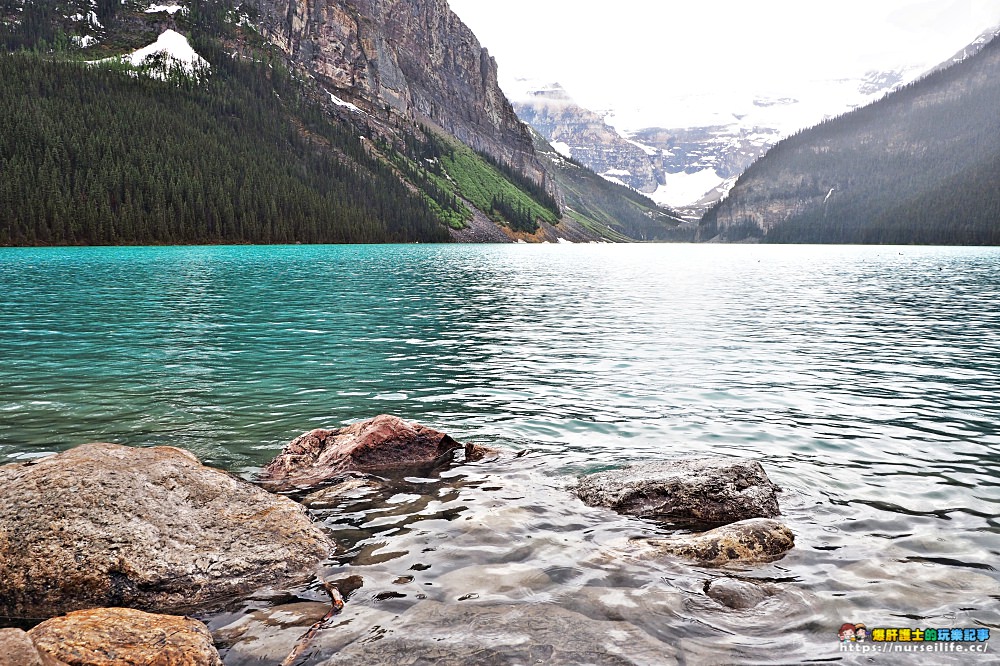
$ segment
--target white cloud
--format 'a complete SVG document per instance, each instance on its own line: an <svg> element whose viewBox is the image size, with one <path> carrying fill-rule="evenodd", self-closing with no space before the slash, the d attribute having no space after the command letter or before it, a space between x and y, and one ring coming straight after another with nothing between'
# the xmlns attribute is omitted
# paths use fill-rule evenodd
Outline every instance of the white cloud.
<svg viewBox="0 0 1000 666"><path fill-rule="evenodd" d="M698 2L651 2L647 0L617 0L613 3L572 0L506 0L502 4L477 0L450 0L451 5L499 61L502 82L521 77L560 82L577 101L595 110L643 108L645 115L665 114L683 98L712 98L724 107L726 98L782 94L807 80L836 78L904 64L935 64L951 55L987 28L1000 23L1000 0L841 0L835 3L815 3L798 0L702 0Z"/></svg>

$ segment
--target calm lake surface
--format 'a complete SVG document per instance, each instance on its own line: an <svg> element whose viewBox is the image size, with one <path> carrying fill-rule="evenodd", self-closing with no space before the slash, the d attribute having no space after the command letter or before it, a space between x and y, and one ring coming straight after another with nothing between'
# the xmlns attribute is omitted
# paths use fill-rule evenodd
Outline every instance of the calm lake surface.
<svg viewBox="0 0 1000 666"><path fill-rule="evenodd" d="M872 627L1000 627L1000 253L997 249L644 245L418 246L0 249L0 463L22 461L92 441L185 447L208 463L249 477L302 431L392 413L438 428L459 439L524 453L496 461L454 466L431 478L395 478L386 492L348 497L340 509L316 514L337 537L342 549L327 567L330 577L359 573L365 584L349 600L337 626L321 631L306 664L416 660L429 644L446 664L449 647L483 639L516 664L551 659L646 663L871 663L872 657L839 651L837 629L848 620ZM580 474L634 462L706 454L756 458L780 487L783 519L796 534L797 548L772 565L722 569L630 558L622 545L631 537L664 534L658 525L586 507L566 490ZM258 599L207 617L228 664L277 663L325 608L323 592L309 588L284 599ZM778 592L750 611L725 609L704 594L705 583L723 576L771 583ZM938 654L926 663L986 663L992 656ZM877 663L912 663L919 655L876 655Z"/></svg>

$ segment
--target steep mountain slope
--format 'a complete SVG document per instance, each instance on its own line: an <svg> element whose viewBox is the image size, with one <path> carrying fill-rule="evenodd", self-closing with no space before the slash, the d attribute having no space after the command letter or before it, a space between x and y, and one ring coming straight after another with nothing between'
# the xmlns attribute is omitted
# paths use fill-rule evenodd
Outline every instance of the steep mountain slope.
<svg viewBox="0 0 1000 666"><path fill-rule="evenodd" d="M524 172L541 184L545 176L533 153L530 137L497 84L497 65L468 28L449 8L446 0L342 0L308 3L285 0L251 0L250 5L257 7L261 32L320 82L344 92L351 100L370 103L370 111L399 115L410 121L433 123L466 144Z"/></svg>
<svg viewBox="0 0 1000 666"><path fill-rule="evenodd" d="M582 225L575 217L563 216L550 162L536 155L530 135L496 84L496 64L442 0L328 0L307 4L265 0L240 5L231 0L181 0L179 5L155 5L127 0L0 0L0 209L0 244L51 244L241 242L348 242L486 240L626 239L619 231L603 224Z"/></svg>
<svg viewBox="0 0 1000 666"><path fill-rule="evenodd" d="M650 195L655 201L672 205L687 216L700 216L726 195L740 174L781 139L820 122L865 106L935 70L952 65L974 55L1000 31L995 27L984 32L942 64L912 63L892 69L869 71L858 77L801 82L796 90L775 94L754 96L735 106L730 102L686 99L681 90L675 100L675 107L686 110L682 115L690 117L686 124L675 124L668 128L655 127L634 129L639 126L624 113L611 117L611 121L625 137L641 145L662 163L661 187Z"/></svg>
<svg viewBox="0 0 1000 666"><path fill-rule="evenodd" d="M320 110L305 99L289 76L267 65L226 58L225 52L201 43L198 48L216 65L207 86L126 75L120 69L89 66L23 54L0 58L0 245L105 244L438 241L448 240L448 232L420 194L407 187L388 166L366 151L353 131L326 120Z"/></svg>
<svg viewBox="0 0 1000 666"><path fill-rule="evenodd" d="M928 74L944 69L961 62L975 55L980 51L996 37L1000 35L1000 25L984 31L977 38L957 52L950 58L944 61L926 72Z"/></svg>
<svg viewBox="0 0 1000 666"><path fill-rule="evenodd" d="M907 243L1000 243L1000 62L1000 40L994 39L975 55L947 69L940 70L874 104L824 123L781 142L742 175L727 199L706 214L701 223L700 238L735 241L754 238L772 242Z"/></svg>

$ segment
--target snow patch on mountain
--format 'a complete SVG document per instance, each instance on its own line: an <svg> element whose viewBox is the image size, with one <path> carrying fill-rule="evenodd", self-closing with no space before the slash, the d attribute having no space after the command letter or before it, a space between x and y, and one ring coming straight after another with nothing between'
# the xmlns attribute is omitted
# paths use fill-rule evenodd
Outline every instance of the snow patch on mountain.
<svg viewBox="0 0 1000 666"><path fill-rule="evenodd" d="M550 144L556 152L560 155L567 158L572 158L572 149L567 143L559 141L554 141Z"/></svg>
<svg viewBox="0 0 1000 666"><path fill-rule="evenodd" d="M158 5L154 4L149 6L145 11L145 13L156 13L165 12L172 16L178 12L186 14L190 11L179 5Z"/></svg>
<svg viewBox="0 0 1000 666"><path fill-rule="evenodd" d="M328 93L333 103L338 106L346 108L351 111L358 114L362 115L366 115L359 107L352 103L346 101L338 97L331 93Z"/></svg>
<svg viewBox="0 0 1000 666"><path fill-rule="evenodd" d="M134 52L125 57L134 67L151 66L154 70L150 75L154 78L165 79L172 71L180 71L191 76L198 76L210 70L210 64L192 48L186 37L172 30L168 29L161 34L156 42Z"/></svg>
<svg viewBox="0 0 1000 666"><path fill-rule="evenodd" d="M946 60L932 70L931 72L946 68L952 65L957 64L978 53L987 44L995 38L1000 36L1000 26L995 26L983 32L974 40L968 45L953 55L950 59Z"/></svg>
<svg viewBox="0 0 1000 666"><path fill-rule="evenodd" d="M97 64L119 62L135 68L135 72L160 80L166 80L174 75L179 74L199 80L210 75L211 65L192 48L186 37L172 30L168 29L161 34L157 41L130 54L91 62L90 64Z"/></svg>
<svg viewBox="0 0 1000 666"><path fill-rule="evenodd" d="M627 135L622 137L629 143L643 150L646 154L650 156L654 156L660 154L659 150L655 148L641 143L631 139Z"/></svg>
<svg viewBox="0 0 1000 666"><path fill-rule="evenodd" d="M696 202L712 189L721 185L726 179L720 178L714 168L706 168L692 173L681 172L673 174L667 173L665 177L666 183L659 186L656 191L648 195L653 201L662 206L677 207L682 207Z"/></svg>

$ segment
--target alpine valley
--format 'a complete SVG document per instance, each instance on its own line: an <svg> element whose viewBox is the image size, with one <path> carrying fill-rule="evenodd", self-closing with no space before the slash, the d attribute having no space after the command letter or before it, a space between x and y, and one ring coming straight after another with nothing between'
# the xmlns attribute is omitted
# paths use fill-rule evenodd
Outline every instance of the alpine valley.
<svg viewBox="0 0 1000 666"><path fill-rule="evenodd" d="M758 95L739 109L720 108L684 126L624 128L627 113L585 110L560 85L518 81L500 89L497 63L444 0L328 0L302 4L285 0L189 0L167 6L129 0L0 0L0 245L84 245L260 243L704 241L996 244L998 156L997 30L988 31L944 63L870 72L860 78L829 81L798 97ZM684 91L676 91L670 105L684 111Z"/></svg>
<svg viewBox="0 0 1000 666"><path fill-rule="evenodd" d="M611 109L596 111L581 107L560 84L515 77L501 82L519 116L566 154L614 182L621 182L678 211L691 219L697 219L726 195L743 172L782 139L817 124L875 102L930 73L958 63L976 54L1000 32L997 28L987 30L945 62L921 62L886 70L873 70L856 77L802 81L792 90L750 95L742 100L726 94L708 102L683 90L672 91L670 108L651 110ZM659 125L647 124L663 115Z"/></svg>
<svg viewBox="0 0 1000 666"><path fill-rule="evenodd" d="M1000 76L1000 38L994 38L977 53L949 67L942 68L871 105L823 123L780 142L739 177L729 196L710 210L701 221L699 236L704 240L871 244L1000 245Z"/></svg>
<svg viewBox="0 0 1000 666"><path fill-rule="evenodd" d="M694 229L635 191L596 178L580 165L535 150L535 140L497 85L497 64L443 0L329 0L322 2L192 0L170 5L114 0L0 0L0 173L0 245L472 241L573 241L693 238Z"/></svg>

